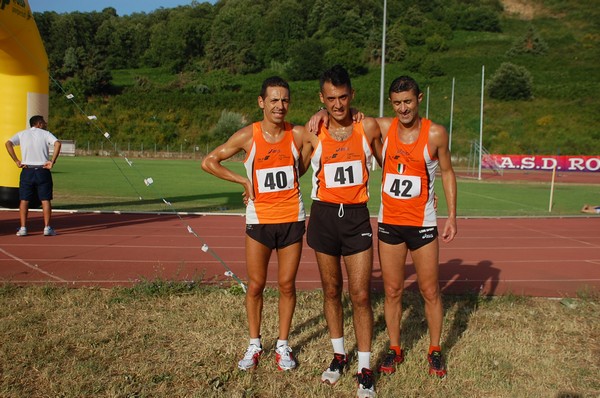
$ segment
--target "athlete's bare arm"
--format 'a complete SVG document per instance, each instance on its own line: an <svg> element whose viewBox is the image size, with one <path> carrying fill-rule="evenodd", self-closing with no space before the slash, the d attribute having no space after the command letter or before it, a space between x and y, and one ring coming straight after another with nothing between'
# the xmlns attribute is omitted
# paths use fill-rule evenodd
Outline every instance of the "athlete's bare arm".
<svg viewBox="0 0 600 398"><path fill-rule="evenodd" d="M318 143L318 138L315 133L310 131L307 124L304 129L301 153L301 167L300 174L303 175L307 171L310 166L311 158L312 154Z"/></svg>
<svg viewBox="0 0 600 398"><path fill-rule="evenodd" d="M432 123L429 134L429 142L435 149L438 158L444 192L448 210L448 217L441 234L442 240L447 243L453 240L457 232L456 214L457 194L456 178L451 161L451 154L448 146L449 138L447 131L444 127L436 123Z"/></svg>
<svg viewBox="0 0 600 398"><path fill-rule="evenodd" d="M376 118L376 120L380 128L382 138L381 141L383 142L384 140L387 136L390 127L394 118L390 117L378 117L380 118Z"/></svg>
<svg viewBox="0 0 600 398"><path fill-rule="evenodd" d="M310 132L314 134L318 132L320 124L323 123L327 127L329 123L329 115L326 109L321 109L314 114L306 124L306 129ZM352 118L354 123L359 123L367 117L363 113L353 107L349 109L351 110Z"/></svg>
<svg viewBox="0 0 600 398"><path fill-rule="evenodd" d="M381 158L382 150L382 136L381 132L380 127L376 119L370 117L366 117L362 122L365 133L368 138L375 158L381 167L382 162Z"/></svg>
<svg viewBox="0 0 600 398"><path fill-rule="evenodd" d="M253 133L252 124L241 129L235 133L223 144L216 148L206 156L202 162L202 167L205 171L214 175L219 178L240 184L244 187L244 191L243 195L245 204L249 199L254 200L253 190L249 179L245 176L240 175L221 165L221 162L232 157L242 151L249 152L252 142L252 135Z"/></svg>
<svg viewBox="0 0 600 398"><path fill-rule="evenodd" d="M312 147L310 143L304 143L308 138L305 126L295 125L293 128L294 141L296 145L300 152L299 167L299 172L300 176L304 175L310 164L310 156L312 152Z"/></svg>

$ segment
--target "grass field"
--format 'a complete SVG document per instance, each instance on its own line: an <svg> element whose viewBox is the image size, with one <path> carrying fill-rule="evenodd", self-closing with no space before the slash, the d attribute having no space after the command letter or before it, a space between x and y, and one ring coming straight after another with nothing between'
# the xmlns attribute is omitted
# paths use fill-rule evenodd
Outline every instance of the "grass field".
<svg viewBox="0 0 600 398"><path fill-rule="evenodd" d="M53 203L55 208L77 210L163 211L214 212L244 212L240 185L220 180L201 169L199 160L131 159L131 167L123 157L116 156L112 158L100 157L62 157L53 170L55 185L55 199ZM493 182L462 178L458 178L458 217L495 216L558 216L579 215L583 203L596 204L600 199L600 184L555 184L552 213L548 211L549 206L551 174L549 173L547 182ZM381 173L379 168L371 173L370 184L371 197L369 207L372 217L378 213L380 201L379 196ZM310 210L310 176L307 172L301 179L301 188L306 208ZM440 178L436 178L436 189L439 197L439 216L447 215ZM242 174L243 170L242 162L226 162L227 166ZM147 186L143 181L151 177L154 182ZM163 198L172 205L165 204Z"/></svg>
<svg viewBox="0 0 600 398"><path fill-rule="evenodd" d="M211 287L154 281L127 288L102 289L0 286L0 374L0 396L6 398L39 397L311 397L355 397L356 349L347 296L344 304L347 347L352 359L349 373L333 388L319 381L320 374L329 363L331 352L319 291L300 292L290 339L300 365L298 369L286 373L276 370L273 351L277 333L277 291L266 291L262 333L265 352L256 371L248 373L237 371L236 364L247 344L244 299L237 288ZM600 391L597 332L600 328L600 299L584 295L577 299L553 300L513 296L491 299L475 296L445 296L443 346L447 355L448 377L441 381L427 375L426 352L428 341L421 297L409 292L404 297L403 339L406 359L394 376L377 376L378 397L433 397L454 398L505 397L594 398ZM383 297L376 294L373 298L375 321L373 362L380 360L388 345L383 316Z"/></svg>
<svg viewBox="0 0 600 398"><path fill-rule="evenodd" d="M257 370L246 374L235 367L248 342L243 294L238 285L207 285L200 279L191 284L161 280L145 281L132 287L70 289L61 287L0 285L0 396L8 398L35 397L265 397L351 397L355 395L356 349L348 296L343 296L347 347L352 359L350 370L334 388L319 382L320 375L331 359L331 346L322 309L321 291L299 291L290 341L300 364L293 372L277 372L273 352L277 334L277 290L266 290L262 331L265 353ZM408 291L403 298L402 343L407 358L393 376L377 376L376 389L380 398L411 397L457 398L506 397L596 398L600 396L598 332L600 325L600 296L582 290L577 298L560 300L509 295L493 298L475 295L445 295L442 346L446 355L449 374L443 381L427 376L426 351L429 339L420 295ZM221 181L201 171L199 161L132 159L133 168L122 158L62 157L55 167L55 208L80 210L162 211L166 210L243 212L239 186ZM501 183L459 179L459 216L548 216L549 183ZM582 202L597 202L600 185L559 184L556 188L552 215L577 215ZM375 366L385 353L388 343L383 314L383 296L377 292L372 297L375 319L372 362ZM379 170L372 173L370 212L377 214ZM310 183L306 176L301 180L305 199L309 204ZM227 165L241 172L241 163L232 161ZM143 181L150 177L155 182L147 187ZM444 201L440 201L440 215L445 214Z"/></svg>

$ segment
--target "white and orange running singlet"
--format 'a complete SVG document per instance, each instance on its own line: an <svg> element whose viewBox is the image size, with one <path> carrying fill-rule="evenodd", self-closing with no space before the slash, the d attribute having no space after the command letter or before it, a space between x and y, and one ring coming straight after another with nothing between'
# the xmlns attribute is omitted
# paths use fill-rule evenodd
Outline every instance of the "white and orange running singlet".
<svg viewBox="0 0 600 398"><path fill-rule="evenodd" d="M305 211L299 186L299 161L300 153L293 139L292 125L285 122L285 135L279 143L269 143L264 138L260 122L255 122L253 126L253 143L244 161L247 176L252 183L255 199L249 202L246 208L246 224L272 224L305 221Z"/></svg>
<svg viewBox="0 0 600 398"><path fill-rule="evenodd" d="M362 123L353 124L352 134L344 141L337 141L332 138L325 127L321 126L318 136L319 142L312 155L311 162L313 171L312 178L312 191L311 196L313 200L337 204L362 204L367 202L369 198L368 184L369 170L372 159L372 151L364 131Z"/></svg>
<svg viewBox="0 0 600 398"><path fill-rule="evenodd" d="M432 158L429 149L428 140L431 121L425 118L421 118L421 126L418 138L416 142L409 144L402 143L398 136L398 118L394 118L383 144L382 155L383 164L382 171L381 200L378 222L388 224L404 226L419 226L428 227L437 225L434 203L434 187L435 175L438 164L437 158Z"/></svg>

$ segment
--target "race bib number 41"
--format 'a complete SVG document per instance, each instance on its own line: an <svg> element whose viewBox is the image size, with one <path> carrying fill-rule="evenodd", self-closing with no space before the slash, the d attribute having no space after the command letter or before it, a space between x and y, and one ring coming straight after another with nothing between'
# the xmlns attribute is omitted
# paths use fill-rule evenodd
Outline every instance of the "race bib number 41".
<svg viewBox="0 0 600 398"><path fill-rule="evenodd" d="M396 199L409 199L417 197L421 194L421 179L417 176L408 176L392 174L387 174L385 180L383 190L386 194Z"/></svg>
<svg viewBox="0 0 600 398"><path fill-rule="evenodd" d="M293 166L289 166L277 167L273 168L256 170L256 174L259 193L264 193L275 192L293 189L294 185L294 177Z"/></svg>
<svg viewBox="0 0 600 398"><path fill-rule="evenodd" d="M326 187L329 188L335 188L359 185L363 184L363 177L361 161L348 161L350 162L329 163L324 165L324 171Z"/></svg>

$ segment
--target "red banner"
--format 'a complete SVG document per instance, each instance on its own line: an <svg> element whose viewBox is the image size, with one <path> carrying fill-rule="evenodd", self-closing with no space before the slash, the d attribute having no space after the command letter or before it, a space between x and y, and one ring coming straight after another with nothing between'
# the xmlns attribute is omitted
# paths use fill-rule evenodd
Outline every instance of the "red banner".
<svg viewBox="0 0 600 398"><path fill-rule="evenodd" d="M503 155L491 154L482 156L482 168L497 168L509 170L511 169L524 170L544 170L551 171L556 167L556 171L593 172L600 172L600 156L564 156L542 155Z"/></svg>

